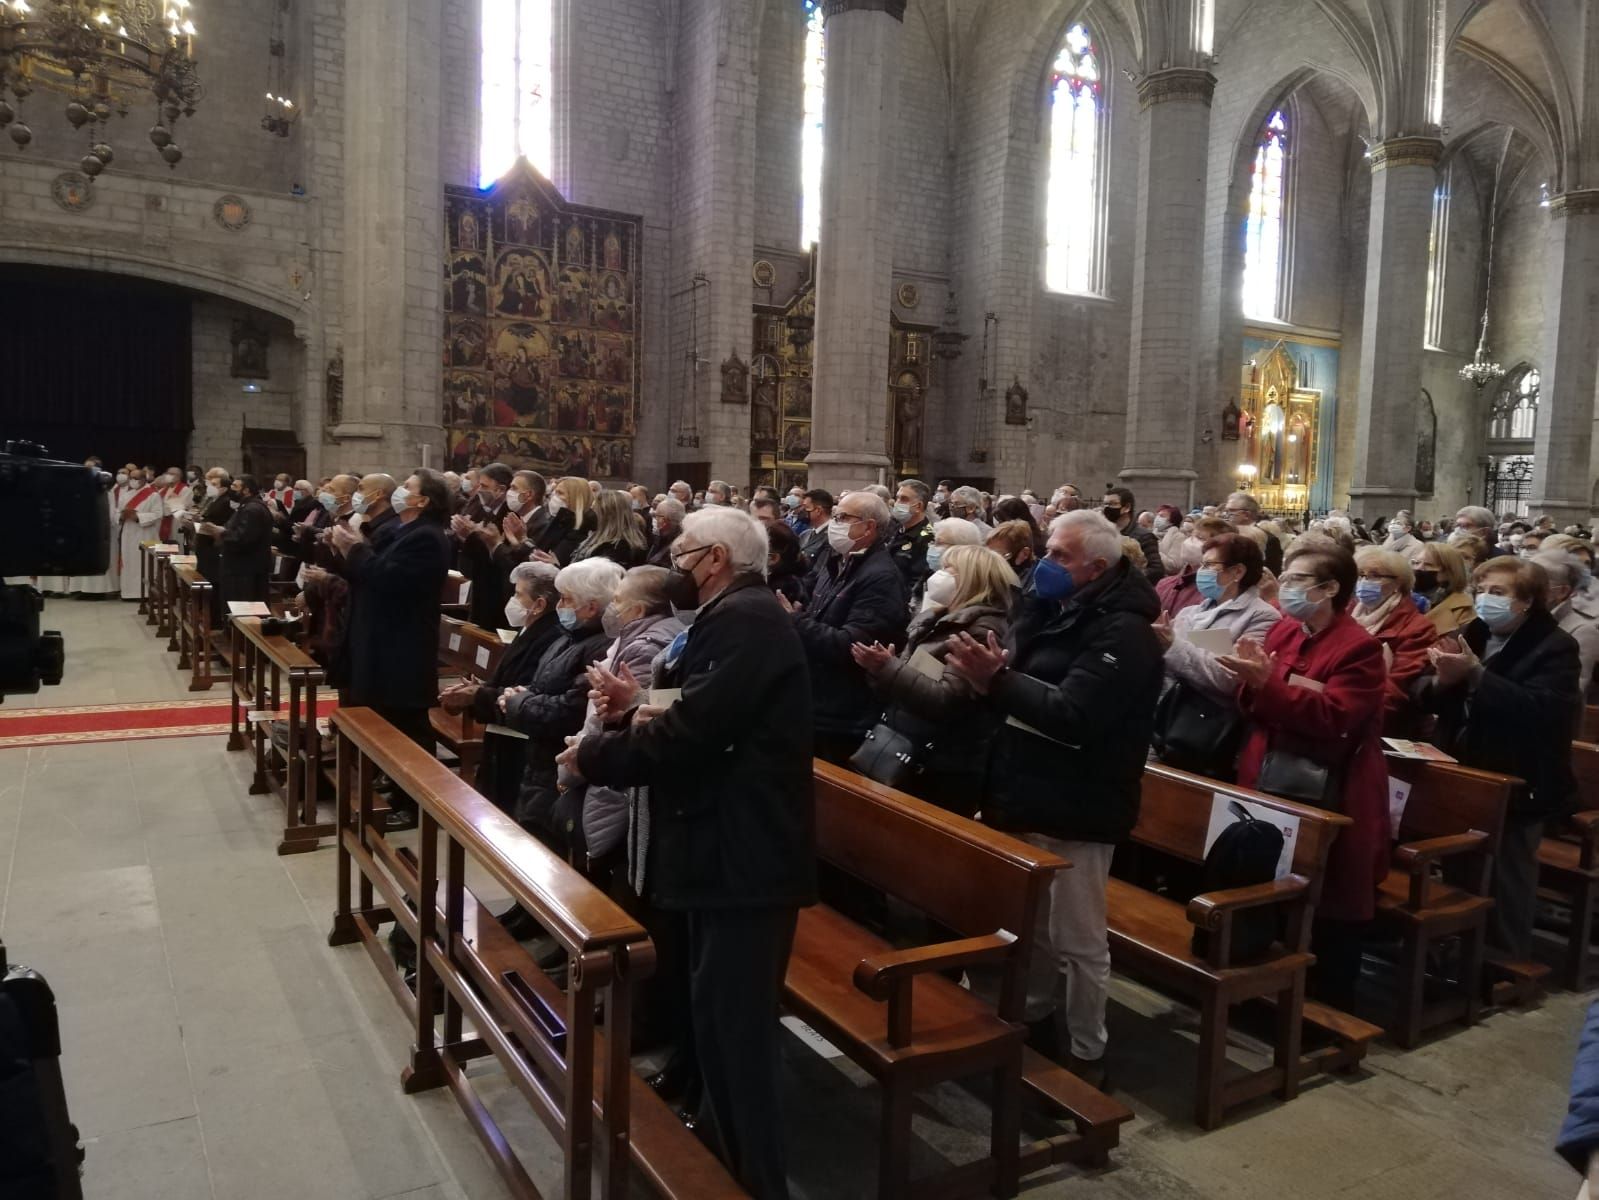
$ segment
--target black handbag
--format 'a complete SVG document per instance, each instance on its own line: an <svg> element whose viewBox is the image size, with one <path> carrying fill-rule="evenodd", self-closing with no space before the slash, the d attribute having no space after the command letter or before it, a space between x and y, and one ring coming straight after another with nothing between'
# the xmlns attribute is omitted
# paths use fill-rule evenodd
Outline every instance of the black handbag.
<svg viewBox="0 0 1599 1200"><path fill-rule="evenodd" d="M1330 812L1341 812L1344 804L1342 770L1321 763L1306 755L1271 746L1264 756L1255 786L1256 790L1282 798L1302 802Z"/></svg>
<svg viewBox="0 0 1599 1200"><path fill-rule="evenodd" d="M1244 722L1235 704L1216 700L1178 679L1163 694L1156 708L1152 744L1158 758L1166 765L1218 779L1229 780L1233 777L1235 761L1242 741Z"/></svg>
<svg viewBox="0 0 1599 1200"><path fill-rule="evenodd" d="M869 730L860 746L850 757L850 766L861 775L893 788L901 789L923 770L925 754L931 745L918 747L912 739L889 725L885 716Z"/></svg>

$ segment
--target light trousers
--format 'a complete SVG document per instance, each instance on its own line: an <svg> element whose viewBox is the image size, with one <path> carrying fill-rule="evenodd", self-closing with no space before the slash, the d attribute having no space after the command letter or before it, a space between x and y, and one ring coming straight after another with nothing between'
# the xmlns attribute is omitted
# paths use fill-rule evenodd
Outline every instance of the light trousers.
<svg viewBox="0 0 1599 1200"><path fill-rule="evenodd" d="M1106 891L1114 845L1062 839L1030 832L1023 837L1028 843L1064 857L1072 866L1055 874L1034 926L1024 1018L1030 1023L1054 1016L1058 1023L1063 1015L1072 1054L1082 1060L1097 1060L1104 1055L1108 1037L1105 1019L1111 960L1108 941Z"/></svg>

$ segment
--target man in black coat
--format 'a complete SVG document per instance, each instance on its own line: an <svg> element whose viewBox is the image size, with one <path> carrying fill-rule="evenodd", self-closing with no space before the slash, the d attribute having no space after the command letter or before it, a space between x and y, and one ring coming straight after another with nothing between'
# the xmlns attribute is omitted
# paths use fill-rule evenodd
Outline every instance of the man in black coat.
<svg viewBox="0 0 1599 1200"><path fill-rule="evenodd" d="M211 591L211 619L213 628L221 628L222 597L221 592L221 554L219 540L222 530L232 517L238 499L232 489L232 476L222 468L212 468L206 473L203 485L196 485L201 494L195 506L198 516L193 527L193 543L197 569L204 578L215 585Z"/></svg>
<svg viewBox="0 0 1599 1200"><path fill-rule="evenodd" d="M801 611L779 600L797 614L794 622L810 666L816 756L845 765L882 709L881 702L874 698L865 673L855 664L850 648L854 643L896 645L902 641L908 621L908 590L884 538L891 520L887 505L870 491L849 492L837 502L827 527L829 546L811 574L812 596Z"/></svg>
<svg viewBox="0 0 1599 1200"><path fill-rule="evenodd" d="M347 644L350 667L348 703L370 707L432 754L436 748L428 713L438 699L437 648L440 597L449 562L450 546L445 527L449 506L447 487L441 474L422 468L389 497L398 515L396 532L378 549L346 526L335 526L330 536L345 559L344 574L352 589ZM416 813L397 810L390 815L393 828L414 827Z"/></svg>
<svg viewBox="0 0 1599 1200"><path fill-rule="evenodd" d="M1571 767L1570 745L1581 711L1579 647L1547 610L1547 574L1535 563L1509 556L1483 562L1473 575L1479 619L1428 650L1435 672L1418 680L1412 689L1423 709L1439 714L1433 741L1466 766L1519 777L1529 785L1513 794L1494 864L1494 907L1489 916L1489 942L1518 960L1530 957L1536 908L1537 854L1546 821L1568 812L1577 789Z"/></svg>
<svg viewBox="0 0 1599 1200"><path fill-rule="evenodd" d="M468 604L468 620L483 628L494 629L506 600L503 590L508 571L494 561L493 552L501 540L503 523L508 511L506 499L514 475L505 464L493 463L481 469L475 498L479 501L476 515L458 514L448 522L457 548L457 567L472 584Z"/></svg>
<svg viewBox="0 0 1599 1200"><path fill-rule="evenodd" d="M704 1085L702 1117L742 1187L763 1200L787 1195L778 1083L778 1006L798 909L815 899L815 836L806 655L792 624L764 583L768 539L759 523L734 508L712 508L690 515L674 548L674 604L699 609L694 624L667 650L666 685L681 688L681 698L665 709L642 707L621 731L586 738L560 761L590 783L620 787L649 786L644 888L653 905L686 915L693 1033ZM634 688L598 671L605 719L625 711Z"/></svg>
<svg viewBox="0 0 1599 1200"><path fill-rule="evenodd" d="M1166 575L1159 548L1159 542L1151 530L1144 528L1137 523L1137 512L1134 495L1128 488L1118 487L1108 490L1103 499L1102 514L1122 536L1132 537L1139 545L1145 559L1144 577L1153 585Z"/></svg>
<svg viewBox="0 0 1599 1200"><path fill-rule="evenodd" d="M982 810L984 821L1065 857L1074 865L1054 878L1036 930L1025 1012L1039 1047L1049 1054L1059 1038L1055 996L1064 982L1070 1070L1091 1083L1101 1083L1107 1035L1104 1020L1110 963L1106 915L1106 886L1114 847L1135 825L1156 704L1163 681L1163 652L1151 628L1160 606L1152 587L1122 554L1119 532L1097 513L1075 510L1052 522L1045 556L1034 570L1033 587L1003 649L990 634L986 645L963 633L950 648L947 663L967 678L1004 723L996 740Z"/></svg>
<svg viewBox="0 0 1599 1200"><path fill-rule="evenodd" d="M224 604L231 601L266 601L273 562L272 553L274 526L272 514L260 496L257 482L252 475L241 475L233 481L232 488L237 506L218 537L221 555L221 591Z"/></svg>
<svg viewBox="0 0 1599 1200"><path fill-rule="evenodd" d="M359 533L375 551L383 549L389 539L400 530L400 518L391 499L397 487L396 481L386 473L376 473L362 477L353 502L354 514L360 517Z"/></svg>

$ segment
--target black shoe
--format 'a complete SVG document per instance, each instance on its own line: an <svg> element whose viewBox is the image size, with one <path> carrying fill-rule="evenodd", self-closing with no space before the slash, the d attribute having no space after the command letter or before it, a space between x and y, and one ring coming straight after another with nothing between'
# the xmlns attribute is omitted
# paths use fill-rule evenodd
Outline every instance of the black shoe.
<svg viewBox="0 0 1599 1200"><path fill-rule="evenodd" d="M419 825L419 816L417 811L413 809L391 809L382 818L380 822L380 830L385 834L398 833L416 829Z"/></svg>
<svg viewBox="0 0 1599 1200"><path fill-rule="evenodd" d="M1042 1019L1027 1023L1026 1046L1046 1058L1058 1063L1063 1061L1063 1051L1060 1045L1056 1017L1052 1014Z"/></svg>
<svg viewBox="0 0 1599 1200"><path fill-rule="evenodd" d="M504 929L513 939L519 942L531 941L541 936L546 932L534 916L517 903L497 918Z"/></svg>
<svg viewBox="0 0 1599 1200"><path fill-rule="evenodd" d="M685 1128L691 1132L697 1131L700 1124L700 1119L697 1112L685 1108L677 1111L677 1117Z"/></svg>
<svg viewBox="0 0 1599 1200"><path fill-rule="evenodd" d="M667 1101L679 1100L689 1092L694 1082L692 1067L681 1057L674 1055L664 1067L646 1080L647 1087Z"/></svg>

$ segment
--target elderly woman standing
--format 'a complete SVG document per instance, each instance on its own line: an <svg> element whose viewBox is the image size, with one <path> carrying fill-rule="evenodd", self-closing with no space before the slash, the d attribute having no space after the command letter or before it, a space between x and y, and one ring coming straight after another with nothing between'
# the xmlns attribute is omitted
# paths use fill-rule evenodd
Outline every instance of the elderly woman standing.
<svg viewBox="0 0 1599 1200"><path fill-rule="evenodd" d="M1439 633L1431 621L1417 609L1411 594L1415 583L1413 571L1404 555L1375 547L1364 547L1356 553L1357 578L1353 619L1382 645L1388 669L1385 696L1384 735L1405 738L1415 737L1420 714L1409 696L1412 685L1428 668L1427 649L1436 641Z"/></svg>
<svg viewBox="0 0 1599 1200"><path fill-rule="evenodd" d="M1241 707L1249 723L1237 773L1239 784L1343 812L1352 822L1333 844L1313 934L1312 986L1321 1000L1351 1012L1359 973L1361 925L1373 918L1377 885L1386 874L1389 852L1388 778L1381 738L1386 671L1381 648L1346 611L1356 586L1355 558L1332 540L1307 534L1288 551L1279 583L1280 606L1284 615L1261 643L1248 638L1220 662L1239 679ZM1326 780L1317 787L1318 767Z"/></svg>
<svg viewBox="0 0 1599 1200"><path fill-rule="evenodd" d="M1468 590L1469 571L1458 547L1443 541L1423 543L1413 556L1414 589L1430 603L1426 615L1440 637L1451 634L1476 619L1471 597Z"/></svg>
<svg viewBox="0 0 1599 1200"><path fill-rule="evenodd" d="M928 579L940 569L943 556L950 548L959 545L982 545L986 537L986 526L982 527L970 520L953 517L937 522L934 527L934 537L926 552L926 561L929 572ZM931 605L926 593L927 579L922 579L911 593L912 611L922 611Z"/></svg>
<svg viewBox="0 0 1599 1200"><path fill-rule="evenodd" d="M1175 743L1168 745L1165 736L1183 703L1219 704L1237 711L1237 679L1221 663L1221 654L1194 641L1194 633L1225 634L1233 646L1246 638L1263 639L1282 616L1278 610L1260 596L1258 588L1264 573L1264 554L1256 541L1237 532L1228 532L1205 541L1194 583L1203 598L1200 603L1183 609L1170 619L1163 613L1153 627L1165 653L1166 689L1187 688L1199 694L1195 701L1167 694L1157 714L1156 754L1173 765L1219 778L1230 777L1233 765L1229 752L1226 761L1199 762L1189 759Z"/></svg>
<svg viewBox="0 0 1599 1200"><path fill-rule="evenodd" d="M850 648L855 661L869 674L874 690L889 704L884 723L926 752L919 772L901 785L913 795L970 818L978 809L987 765L987 752L994 730L968 680L945 664L952 640L962 631L985 643L990 632L1002 642L1008 630L1011 595L1018 585L1015 573L998 552L976 545L955 545L943 555L939 569L927 581L928 606L911 621L903 649L895 656L891 647L856 643Z"/></svg>
<svg viewBox="0 0 1599 1200"><path fill-rule="evenodd" d="M514 814L521 826L563 854L573 846L575 828L558 828L555 757L564 749L565 739L581 730L587 702L588 683L585 669L603 655L610 640L603 629L603 616L623 578L623 568L607 559L594 558L562 568L556 578L556 615L563 632L547 647L528 685L504 690L498 702L505 726L526 736L524 767Z"/></svg>

